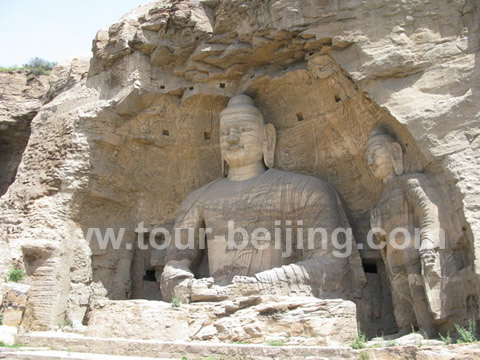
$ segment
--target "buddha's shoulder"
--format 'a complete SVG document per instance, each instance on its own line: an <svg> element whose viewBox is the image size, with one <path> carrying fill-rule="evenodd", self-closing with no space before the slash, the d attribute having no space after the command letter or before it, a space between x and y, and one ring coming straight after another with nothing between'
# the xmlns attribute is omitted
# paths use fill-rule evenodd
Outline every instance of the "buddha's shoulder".
<svg viewBox="0 0 480 360"><path fill-rule="evenodd" d="M268 175L267 182L269 177L273 181L280 181L286 184L290 185L294 188L312 190L334 190L328 183L321 179L314 176L306 175L301 174L293 172L275 169L269 169L266 175Z"/></svg>
<svg viewBox="0 0 480 360"><path fill-rule="evenodd" d="M207 192L214 190L218 185L221 182L226 180L225 176L214 180L204 185L197 189L190 192L185 198L185 200L192 199L197 199Z"/></svg>
<svg viewBox="0 0 480 360"><path fill-rule="evenodd" d="M419 187L428 188L435 186L435 184L432 177L424 173L408 173L397 176L396 182L406 189Z"/></svg>
<svg viewBox="0 0 480 360"><path fill-rule="evenodd" d="M270 169L261 175L261 177L252 181L251 187L263 186L271 184L290 191L327 192L334 192L333 188L326 182L317 177L286 171L275 169ZM214 180L189 193L185 199L186 202L195 202L199 200L206 199L216 198L220 196L231 187L232 183L227 178L223 177Z"/></svg>

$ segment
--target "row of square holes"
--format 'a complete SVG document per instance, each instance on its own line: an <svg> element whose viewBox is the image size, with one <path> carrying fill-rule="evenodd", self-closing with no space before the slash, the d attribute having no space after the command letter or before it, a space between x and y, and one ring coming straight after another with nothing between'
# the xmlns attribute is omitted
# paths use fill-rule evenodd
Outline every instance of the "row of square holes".
<svg viewBox="0 0 480 360"><path fill-rule="evenodd" d="M297 114L296 112L297 121L299 121L299 122L304 120L304 116L303 116L302 112L298 112ZM336 103L340 102L341 100L341 98L336 95L334 97Z"/></svg>
<svg viewBox="0 0 480 360"><path fill-rule="evenodd" d="M226 84L225 86L225 83L220 83L219 86L221 88L225 88ZM191 86L189 88L190 91L194 90L194 88L195 87ZM161 89L165 89L165 85L161 85L160 88Z"/></svg>
<svg viewBox="0 0 480 360"><path fill-rule="evenodd" d="M300 112L296 114L297 120L299 122L304 120L303 114ZM204 139L206 140L210 140L211 138L210 132L204 132ZM161 135L168 136L170 135L169 130L164 129Z"/></svg>
<svg viewBox="0 0 480 360"><path fill-rule="evenodd" d="M204 132L204 139L206 140L210 140L211 138L210 132ZM162 132L162 135L165 136L170 136L169 130L164 129ZM221 88L225 88L225 83L220 83L219 86ZM165 89L165 86L163 85L160 86L161 89ZM192 86L188 88L190 89L188 90L192 90L195 88Z"/></svg>
<svg viewBox="0 0 480 360"><path fill-rule="evenodd" d="M302 112L298 112L297 114L296 112L297 121L299 121L299 122L304 120L304 116L303 116ZM205 140L209 140L211 139L210 132L204 132L204 138ZM167 130L163 130L162 134L165 136L169 136L169 131ZM339 97L335 96L335 102L340 102L341 100ZM193 88L194 87L190 88L192 90Z"/></svg>
<svg viewBox="0 0 480 360"><path fill-rule="evenodd" d="M299 121L299 122L304 120L303 114L300 112L298 113L296 113L297 121ZM206 140L210 140L211 138L210 132L204 132L204 139ZM169 136L170 135L169 130L164 129L162 132L162 135L167 136Z"/></svg>
<svg viewBox="0 0 480 360"><path fill-rule="evenodd" d="M210 132L204 132L204 139L206 140L210 140L211 138ZM162 135L165 136L170 136L169 130L165 129L162 131Z"/></svg>
<svg viewBox="0 0 480 360"><path fill-rule="evenodd" d="M335 94L334 98L337 103L341 101L341 98L336 95ZM225 83L220 83L219 86L221 88L225 88ZM165 89L165 85L161 85L160 88L161 89ZM189 88L190 91L194 90L194 87L192 86L190 87ZM253 77L256 75L251 76Z"/></svg>
<svg viewBox="0 0 480 360"><path fill-rule="evenodd" d="M219 83L219 87L221 88L225 88L225 83ZM190 91L194 90L194 87L192 86L190 87L189 88Z"/></svg>

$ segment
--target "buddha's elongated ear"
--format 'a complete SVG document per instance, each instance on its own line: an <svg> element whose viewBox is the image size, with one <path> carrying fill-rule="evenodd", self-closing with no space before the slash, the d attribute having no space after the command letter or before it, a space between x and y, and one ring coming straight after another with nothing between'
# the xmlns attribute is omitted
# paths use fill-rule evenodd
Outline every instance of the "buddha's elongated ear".
<svg viewBox="0 0 480 360"><path fill-rule="evenodd" d="M400 144L396 142L392 142L390 145L392 161L394 169L396 175L402 175L404 171L403 164L403 152L402 148Z"/></svg>
<svg viewBox="0 0 480 360"><path fill-rule="evenodd" d="M263 153L264 162L267 168L273 167L274 163L274 157L276 141L276 133L275 128L273 124L268 123L264 127Z"/></svg>

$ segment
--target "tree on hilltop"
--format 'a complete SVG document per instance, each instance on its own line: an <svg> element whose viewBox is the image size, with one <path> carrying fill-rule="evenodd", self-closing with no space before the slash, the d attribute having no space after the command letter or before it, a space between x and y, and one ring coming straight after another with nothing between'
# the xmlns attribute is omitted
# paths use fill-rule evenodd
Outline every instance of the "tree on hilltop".
<svg viewBox="0 0 480 360"><path fill-rule="evenodd" d="M49 74L50 72L57 63L55 62L51 62L44 59L37 57L35 57L30 59L27 63L23 65L25 69L26 69L30 72L36 75Z"/></svg>

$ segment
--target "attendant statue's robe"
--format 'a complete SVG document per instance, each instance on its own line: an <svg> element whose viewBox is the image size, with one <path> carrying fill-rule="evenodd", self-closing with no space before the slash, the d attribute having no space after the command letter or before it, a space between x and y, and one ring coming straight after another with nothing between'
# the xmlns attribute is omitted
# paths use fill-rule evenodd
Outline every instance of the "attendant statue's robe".
<svg viewBox="0 0 480 360"><path fill-rule="evenodd" d="M469 297L474 293L473 286L468 285L473 274L470 263L462 248L463 232L453 223L443 199L427 175L417 173L397 176L386 185L372 213L372 227L383 229L386 236L377 236L380 241L385 241L387 245L383 248L382 253L391 286L395 318L400 329L410 329L412 325L425 326L432 323L439 324L454 315L464 313ZM427 242L439 252L432 267L423 267L419 248ZM398 229L405 230L408 235Z"/></svg>

